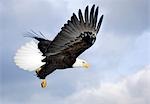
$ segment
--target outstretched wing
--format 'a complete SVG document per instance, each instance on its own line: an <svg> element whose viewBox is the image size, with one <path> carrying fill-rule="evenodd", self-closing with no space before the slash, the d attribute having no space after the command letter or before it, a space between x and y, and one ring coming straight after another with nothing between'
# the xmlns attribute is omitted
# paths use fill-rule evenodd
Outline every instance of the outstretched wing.
<svg viewBox="0 0 150 104"><path fill-rule="evenodd" d="M97 24L98 12L98 8L97 6L95 10L95 5L93 5L89 13L89 7L87 6L85 10L84 17L83 15L80 9L79 8L78 14L78 18L73 12L73 17L72 15L71 20L68 20L67 24L63 25L65 26L61 28L61 30L51 43L48 48L46 53L45 54L46 56L55 55L59 53L66 53L71 54L76 56L74 57L77 57L88 48L92 46L94 43L96 39L96 36L99 30L103 19L103 14L100 18L99 22Z"/></svg>

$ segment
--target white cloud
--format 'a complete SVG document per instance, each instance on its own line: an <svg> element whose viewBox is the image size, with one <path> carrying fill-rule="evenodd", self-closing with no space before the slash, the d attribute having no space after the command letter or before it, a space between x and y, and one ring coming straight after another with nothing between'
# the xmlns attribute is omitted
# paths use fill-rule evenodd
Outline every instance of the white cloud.
<svg viewBox="0 0 150 104"><path fill-rule="evenodd" d="M149 91L150 85L150 66L148 66L141 70L135 74L129 76L125 78L120 80L119 82L115 83L110 82L106 83L101 83L101 85L94 88L90 88L84 89L80 91L77 92L71 96L67 98L66 99L66 103L64 104L149 104L150 102L150 98L149 100L150 94L150 89Z"/></svg>

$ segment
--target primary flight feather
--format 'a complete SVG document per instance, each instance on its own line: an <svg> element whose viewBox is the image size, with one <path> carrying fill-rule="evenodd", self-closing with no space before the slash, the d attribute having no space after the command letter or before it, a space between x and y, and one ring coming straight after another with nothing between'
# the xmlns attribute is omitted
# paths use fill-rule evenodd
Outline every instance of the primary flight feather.
<svg viewBox="0 0 150 104"><path fill-rule="evenodd" d="M63 69L77 67L83 67L87 68L88 67L88 63L84 60L78 58L78 56L84 52L87 49L93 45L96 39L96 36L99 31L103 19L103 15L98 19L98 8L97 6L96 9L94 4L90 10L88 5L85 9L84 15L81 10L80 8L78 12L78 18L73 12L73 14L70 20L68 20L66 24L62 27L60 32L58 34L52 41L47 39L36 36L31 36L39 42L37 43L32 40L31 42L27 43L18 50L14 58L16 65L25 70L31 71L35 71L37 75L42 81L41 85L44 89L46 86L46 81L45 79L47 75L48 75L57 69ZM35 34L37 33L32 32Z"/></svg>

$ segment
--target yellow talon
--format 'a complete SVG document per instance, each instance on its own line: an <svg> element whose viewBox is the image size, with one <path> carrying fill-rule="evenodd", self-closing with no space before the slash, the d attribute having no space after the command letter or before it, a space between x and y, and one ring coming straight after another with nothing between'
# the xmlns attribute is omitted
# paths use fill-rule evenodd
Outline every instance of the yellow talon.
<svg viewBox="0 0 150 104"><path fill-rule="evenodd" d="M43 88L45 88L47 85L47 83L45 79L42 79L41 86Z"/></svg>

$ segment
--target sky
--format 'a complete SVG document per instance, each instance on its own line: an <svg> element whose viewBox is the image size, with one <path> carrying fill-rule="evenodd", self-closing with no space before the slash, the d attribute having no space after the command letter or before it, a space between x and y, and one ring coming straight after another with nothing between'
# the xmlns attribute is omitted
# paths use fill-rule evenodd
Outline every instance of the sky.
<svg viewBox="0 0 150 104"><path fill-rule="evenodd" d="M1 0L0 3L0 70L0 104L75 104L144 104L149 104L150 102L150 53L150 22L149 17L150 15L149 0ZM46 89L42 89L40 85L41 81L35 76L35 73L28 72L18 68L14 63L13 58L18 48L31 40L30 38L25 38L23 35L32 29L37 32L41 31L46 37L52 40L57 34L61 28L73 14L78 12L78 9L84 10L87 5L91 6L94 4L99 7L99 18L103 13L104 17L103 22L95 43L92 47L79 56L81 58L90 63L91 67L87 70L80 68L61 70L63 71L57 70L47 77L47 81L48 85Z"/></svg>

